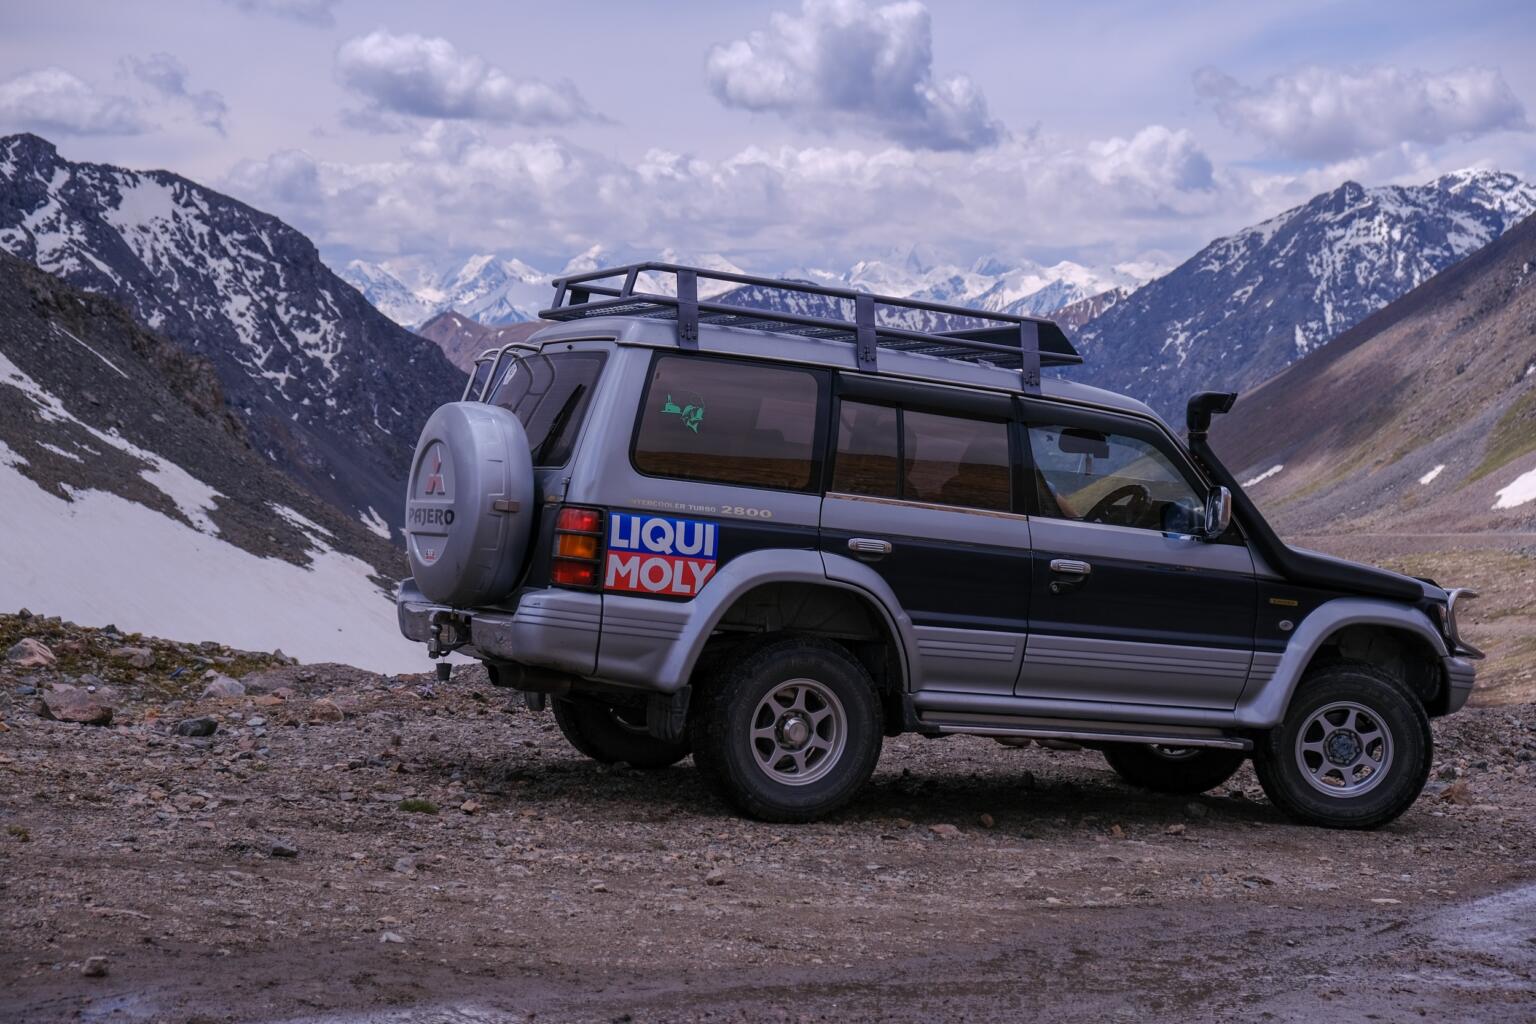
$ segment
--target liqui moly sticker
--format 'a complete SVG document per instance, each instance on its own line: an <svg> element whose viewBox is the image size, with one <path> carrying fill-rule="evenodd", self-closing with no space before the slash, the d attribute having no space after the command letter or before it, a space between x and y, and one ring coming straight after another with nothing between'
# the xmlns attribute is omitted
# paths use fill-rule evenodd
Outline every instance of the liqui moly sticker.
<svg viewBox="0 0 1536 1024"><path fill-rule="evenodd" d="M610 514L604 587L609 590L692 597L699 592L717 568L718 524L703 521L615 512Z"/></svg>

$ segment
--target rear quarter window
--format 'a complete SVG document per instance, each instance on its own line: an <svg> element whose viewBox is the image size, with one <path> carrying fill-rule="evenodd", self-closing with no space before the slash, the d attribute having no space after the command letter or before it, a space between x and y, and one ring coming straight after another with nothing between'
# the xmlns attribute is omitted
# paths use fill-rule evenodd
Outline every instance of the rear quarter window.
<svg viewBox="0 0 1536 1024"><path fill-rule="evenodd" d="M646 475L782 490L809 491L816 483L816 429L823 388L820 378L812 372L753 363L697 357L661 356L652 367L633 447L633 464Z"/></svg>

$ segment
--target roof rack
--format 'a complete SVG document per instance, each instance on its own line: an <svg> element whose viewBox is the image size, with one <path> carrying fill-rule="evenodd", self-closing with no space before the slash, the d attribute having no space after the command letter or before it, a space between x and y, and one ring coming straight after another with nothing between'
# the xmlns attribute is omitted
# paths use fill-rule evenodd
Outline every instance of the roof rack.
<svg viewBox="0 0 1536 1024"><path fill-rule="evenodd" d="M846 342L852 345L858 369L877 373L880 348L922 353L1019 369L1022 390L1039 391L1041 367L1081 364L1082 358L1057 324L1048 320L818 285L807 282L767 278L659 262L645 262L564 276L553 281L556 293L552 307L539 313L544 320L571 321L606 315L676 320L679 348L696 348L700 323L749 328ZM882 322L880 309L924 313L941 323L963 320L978 322L978 327L927 332ZM787 307L794 297L806 295L842 300L838 305L852 304L853 319L797 313ZM706 301L698 298L700 281L721 282L744 287ZM636 289L655 280L658 275L672 277L673 295Z"/></svg>

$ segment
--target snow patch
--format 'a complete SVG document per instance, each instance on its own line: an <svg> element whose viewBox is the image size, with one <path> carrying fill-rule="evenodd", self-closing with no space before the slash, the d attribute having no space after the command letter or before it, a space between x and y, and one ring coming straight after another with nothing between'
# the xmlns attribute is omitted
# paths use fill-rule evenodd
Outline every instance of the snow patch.
<svg viewBox="0 0 1536 1024"><path fill-rule="evenodd" d="M1536 468L1522 474L1505 487L1496 492L1496 500L1492 510L1510 509L1536 499Z"/></svg>
<svg viewBox="0 0 1536 1024"><path fill-rule="evenodd" d="M1419 484L1423 485L1427 485L1434 481L1441 473L1446 468L1444 464L1439 464L1418 479Z"/></svg>
<svg viewBox="0 0 1536 1024"><path fill-rule="evenodd" d="M374 569L362 560L327 549L318 553L309 568L258 556L136 503L102 491L76 491L71 502L45 492L15 470L0 443L0 494L5 495L7 532L6 572L0 574L0 607L31 607L83 623L113 622L125 629L182 641L217 640L245 650L271 650L279 647L306 662L338 661L379 672L398 672L424 667L422 649L400 636L393 602L370 580Z"/></svg>
<svg viewBox="0 0 1536 1024"><path fill-rule="evenodd" d="M28 460L12 449L2 440L0 440L0 466L17 468L28 465Z"/></svg>
<svg viewBox="0 0 1536 1024"><path fill-rule="evenodd" d="M125 379L130 379L128 375L94 348L72 333L55 322L50 322L50 326L54 331L75 342L93 355L112 370Z"/></svg>
<svg viewBox="0 0 1536 1024"><path fill-rule="evenodd" d="M74 452L70 452L51 444L44 442L38 442L38 446L59 456L77 462L83 462L83 458L78 454Z"/></svg>
<svg viewBox="0 0 1536 1024"><path fill-rule="evenodd" d="M386 541L392 539L392 530L371 505L365 512L359 516L360 521L372 532Z"/></svg>
<svg viewBox="0 0 1536 1024"><path fill-rule="evenodd" d="M1284 469L1283 465L1277 464L1264 471L1251 479L1246 481L1242 485L1244 488L1251 487L1279 473Z"/></svg>
<svg viewBox="0 0 1536 1024"><path fill-rule="evenodd" d="M279 517L306 534L317 548L330 550L324 539L335 540L334 535L331 531L309 519L290 507L273 502L270 506Z"/></svg>

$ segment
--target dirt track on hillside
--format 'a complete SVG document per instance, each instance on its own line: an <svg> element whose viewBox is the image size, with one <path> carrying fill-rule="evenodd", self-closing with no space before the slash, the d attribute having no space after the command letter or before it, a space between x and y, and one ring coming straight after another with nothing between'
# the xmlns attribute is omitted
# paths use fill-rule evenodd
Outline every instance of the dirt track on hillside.
<svg viewBox="0 0 1536 1024"><path fill-rule="evenodd" d="M850 811L830 822L792 828L736 819L708 794L688 763L653 774L598 766L572 752L545 715L514 708L472 668L447 685L321 666L274 670L285 695L182 702L127 687L114 727L47 722L33 715L14 672L0 677L0 1021L199 1021L808 1020L1112 1020L1271 1019L1531 1021L1536 1009L1536 706L1479 709L1437 726L1441 750L1431 791L1394 826L1364 835L1299 828L1278 818L1246 770L1219 792L1196 799L1143 796L1119 783L1096 753L1008 749L977 738L891 740L874 782ZM220 720L208 739L173 736L174 722L203 712ZM105 977L81 976L91 956L106 957ZM404 811L406 800L427 800L437 813Z"/></svg>

